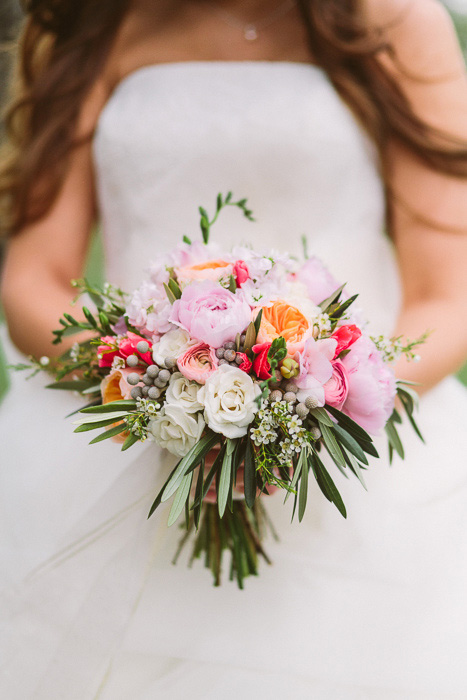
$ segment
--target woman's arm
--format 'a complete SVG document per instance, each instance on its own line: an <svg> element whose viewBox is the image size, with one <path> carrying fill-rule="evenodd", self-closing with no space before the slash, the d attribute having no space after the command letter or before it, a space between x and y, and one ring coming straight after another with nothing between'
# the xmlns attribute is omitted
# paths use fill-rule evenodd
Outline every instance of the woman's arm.
<svg viewBox="0 0 467 700"><path fill-rule="evenodd" d="M73 151L68 172L59 195L50 212L41 220L23 230L9 241L3 272L1 292L3 304L12 340L25 354L54 356L62 352L75 341L75 337L66 339L59 347L52 345L52 330L58 327L58 320L65 311L75 312L69 307L75 293L70 284L70 279L82 277L90 233L96 217L95 193L91 145L88 143ZM107 96L103 83L99 83L94 88L82 108L78 128L79 135L88 133L93 127Z"/></svg>
<svg viewBox="0 0 467 700"><path fill-rule="evenodd" d="M420 392L428 390L444 377L460 368L467 355L467 179L459 179L434 171L397 143L391 143L388 153L391 165L391 185L397 197L393 207L393 234L403 286L403 302L395 333L414 339L428 329L433 332L420 351L422 362L415 364L401 360L397 368L398 376L421 383ZM378 0L379 11L384 4L392 9L392 22L388 31L388 38L396 50L397 62L388 66L419 116L431 125L467 143L467 80L463 59L450 17L441 4L433 0Z"/></svg>

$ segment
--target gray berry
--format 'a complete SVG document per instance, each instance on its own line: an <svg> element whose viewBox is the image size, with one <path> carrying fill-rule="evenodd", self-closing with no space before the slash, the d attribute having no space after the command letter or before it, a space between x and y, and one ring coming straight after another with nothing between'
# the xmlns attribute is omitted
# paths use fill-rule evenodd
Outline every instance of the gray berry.
<svg viewBox="0 0 467 700"><path fill-rule="evenodd" d="M136 367L140 362L139 358L135 355L134 354L129 356L128 356L126 360L126 363L128 367Z"/></svg>
<svg viewBox="0 0 467 700"><path fill-rule="evenodd" d="M138 384L141 380L140 374L136 373L130 373L127 377L127 381L130 385L134 386Z"/></svg>
<svg viewBox="0 0 467 700"><path fill-rule="evenodd" d="M229 364L226 359L222 359L224 358L220 359L218 364L220 365L218 366L223 365Z"/></svg>
<svg viewBox="0 0 467 700"><path fill-rule="evenodd" d="M171 375L168 369L161 369L158 376L158 379L162 382L168 383L170 379Z"/></svg>
<svg viewBox="0 0 467 700"><path fill-rule="evenodd" d="M216 356L219 360L224 358L224 348L222 347L215 350L217 351L215 352Z"/></svg>
<svg viewBox="0 0 467 700"><path fill-rule="evenodd" d="M289 382L288 382L285 387L285 391L288 392L298 393L298 388L295 383Z"/></svg>
<svg viewBox="0 0 467 700"><path fill-rule="evenodd" d="M310 430L310 432L312 436L315 440L318 440L321 436L321 432L319 428L317 427L311 427Z"/></svg>
<svg viewBox="0 0 467 700"><path fill-rule="evenodd" d="M165 359L165 367L169 370L170 370L177 366L177 362L176 358L172 357L168 357L166 358Z"/></svg>
<svg viewBox="0 0 467 700"><path fill-rule="evenodd" d="M300 419L304 419L308 415L309 411L305 404L301 402L296 405L295 410Z"/></svg>
<svg viewBox="0 0 467 700"><path fill-rule="evenodd" d="M160 371L159 367L156 364L148 366L146 373L150 378L155 379L158 375Z"/></svg>
<svg viewBox="0 0 467 700"><path fill-rule="evenodd" d="M152 378L146 374L145 373L142 377L142 380L146 386L152 386L153 384L153 378Z"/></svg>
<svg viewBox="0 0 467 700"><path fill-rule="evenodd" d="M238 365L241 365L243 363L244 359L241 354L237 354L235 359L235 363Z"/></svg>
<svg viewBox="0 0 467 700"><path fill-rule="evenodd" d="M136 386L132 388L130 394L133 400L134 399L135 400L142 397L142 388L138 386Z"/></svg>
<svg viewBox="0 0 467 700"><path fill-rule="evenodd" d="M275 390L273 391L272 391L269 397L271 403L277 402L282 400L283 395L281 391L279 390Z"/></svg>
<svg viewBox="0 0 467 700"><path fill-rule="evenodd" d="M235 350L236 346L235 342L231 341L227 341L229 342L224 343L224 349L227 350Z"/></svg>
<svg viewBox="0 0 467 700"><path fill-rule="evenodd" d="M158 376L154 381L154 386L160 389L164 389L167 385L167 382L163 380Z"/></svg>
<svg viewBox="0 0 467 700"><path fill-rule="evenodd" d="M149 388L148 386L144 386L143 388L142 386L142 396L144 397L148 397Z"/></svg>
<svg viewBox="0 0 467 700"><path fill-rule="evenodd" d="M148 352L149 350L149 344L147 341L143 340L137 343L136 348L139 353L144 354Z"/></svg>
<svg viewBox="0 0 467 700"><path fill-rule="evenodd" d="M228 362L232 362L235 361L236 357L236 353L234 349L226 349L224 353L224 357Z"/></svg>
<svg viewBox="0 0 467 700"><path fill-rule="evenodd" d="M312 410L318 407L319 407L319 402L315 397L311 396L310 396L306 398L305 403L306 407L310 410Z"/></svg>
<svg viewBox="0 0 467 700"><path fill-rule="evenodd" d="M240 342L241 346L243 346L245 342L246 338L246 334L242 334L240 337Z"/></svg>
<svg viewBox="0 0 467 700"><path fill-rule="evenodd" d="M158 388L153 386L149 388L148 393L148 398L152 399L153 400L157 400L160 396L162 391Z"/></svg>
<svg viewBox="0 0 467 700"><path fill-rule="evenodd" d="M297 397L295 393L293 392L286 392L283 397L284 400L288 403L294 403L297 401Z"/></svg>

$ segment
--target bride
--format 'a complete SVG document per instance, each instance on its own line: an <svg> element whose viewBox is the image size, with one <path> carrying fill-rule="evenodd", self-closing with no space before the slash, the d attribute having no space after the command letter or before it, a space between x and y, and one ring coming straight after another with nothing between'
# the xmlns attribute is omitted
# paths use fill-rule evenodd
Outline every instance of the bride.
<svg viewBox="0 0 467 700"><path fill-rule="evenodd" d="M122 455L108 440L90 448L62 417L79 407L79 399L47 393L39 376L28 382L17 376L1 410L0 556L2 640L0 687L2 698L53 700L264 697L373 699L460 698L467 697L467 485L466 394L450 375L463 363L466 354L467 84L463 61L449 17L437 0L99 0L32 0L20 44L19 79L8 123L10 137L0 171L2 222L9 237L1 295L11 336L10 357L54 355L50 332L73 298L70 280L82 276L89 236L96 219L102 223L108 281L135 288L150 257L195 231L197 204L208 205L220 190L247 197L257 219L256 225L226 216L216 231L220 244L247 241L300 254L300 236L306 232L309 250L325 259L336 276L360 292L361 306L376 331L416 338L429 328L432 332L417 364L399 363L398 376L419 383L424 446L406 434L407 460L388 467L383 458L368 471L368 494L349 481L340 485L350 510L347 523L314 491L303 523L290 525L290 513L274 495L265 499L281 539L268 545L273 562L241 592L227 582L214 590L203 568L173 567L170 562L178 531L166 528L167 510L146 521L149 505L172 462L163 452L139 445Z"/></svg>

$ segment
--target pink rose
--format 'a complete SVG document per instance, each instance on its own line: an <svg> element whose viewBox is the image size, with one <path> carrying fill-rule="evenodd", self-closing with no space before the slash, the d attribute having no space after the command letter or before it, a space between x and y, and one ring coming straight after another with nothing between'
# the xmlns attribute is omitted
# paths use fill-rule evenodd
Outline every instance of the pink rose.
<svg viewBox="0 0 467 700"><path fill-rule="evenodd" d="M266 342L264 343L254 345L252 349L256 356L253 361L252 368L259 380L266 380L271 378L271 368L268 359L268 354L271 347L271 343Z"/></svg>
<svg viewBox="0 0 467 700"><path fill-rule="evenodd" d="M246 263L242 259L235 262L233 269L233 274L236 279L237 286L240 287L250 278L248 267Z"/></svg>
<svg viewBox="0 0 467 700"><path fill-rule="evenodd" d="M99 367L111 367L114 359L118 354L117 341L117 337L111 336L106 336L99 338L103 344L98 346L97 351L98 359L98 363Z"/></svg>
<svg viewBox="0 0 467 700"><path fill-rule="evenodd" d="M335 353L335 358L342 352L355 343L362 334L361 330L355 325L343 325L335 330L331 337L337 341L337 347Z"/></svg>
<svg viewBox="0 0 467 700"><path fill-rule="evenodd" d="M206 280L217 281L223 278L228 278L233 272L232 264L220 259L215 259L196 264L175 268L175 274L179 283L186 284L192 281L201 281Z"/></svg>
<svg viewBox="0 0 467 700"><path fill-rule="evenodd" d="M170 318L171 322L186 330L191 337L203 342L216 349L223 346L225 342L234 340L236 335L243 332L250 322L251 310L241 292L234 293L211 281L195 282L184 287L181 298L173 304L172 311Z"/></svg>
<svg viewBox="0 0 467 700"><path fill-rule="evenodd" d="M310 298L315 304L319 304L327 298L342 285L334 278L319 258L315 257L310 257L302 266L295 276L296 280L302 283L306 286Z"/></svg>
<svg viewBox="0 0 467 700"><path fill-rule="evenodd" d="M324 384L325 399L326 403L340 410L346 399L348 394L348 383L347 372L343 364L338 360L332 361L332 369L333 373L330 379Z"/></svg>
<svg viewBox="0 0 467 700"><path fill-rule="evenodd" d="M347 373L348 383L348 394L342 410L372 435L378 435L384 427L393 410L396 393L396 385L394 373L383 361L380 353L369 338L363 336L354 343L349 354L344 357L342 361Z"/></svg>
<svg viewBox="0 0 467 700"><path fill-rule="evenodd" d="M218 368L219 364L214 349L205 343L199 343L188 348L185 353L178 358L177 363L180 372L188 379L196 382L200 384L204 384L209 376Z"/></svg>

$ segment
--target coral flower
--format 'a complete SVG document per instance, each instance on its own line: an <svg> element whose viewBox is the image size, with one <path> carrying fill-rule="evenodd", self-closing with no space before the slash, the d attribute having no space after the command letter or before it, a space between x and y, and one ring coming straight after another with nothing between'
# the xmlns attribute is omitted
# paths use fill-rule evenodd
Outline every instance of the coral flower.
<svg viewBox="0 0 467 700"><path fill-rule="evenodd" d="M206 280L217 281L222 278L227 278L232 274L233 268L232 264L220 259L213 259L198 264L181 267L175 269L175 273L180 284L186 284L193 281L202 281Z"/></svg>
<svg viewBox="0 0 467 700"><path fill-rule="evenodd" d="M313 327L302 312L296 307L283 300L277 300L269 307L263 307L263 313L260 327L257 339L258 344L269 342L270 343L276 338L282 336L286 342L288 354L293 356L296 352L300 352L303 348L306 340L312 335ZM259 310L255 310L256 316Z"/></svg>

